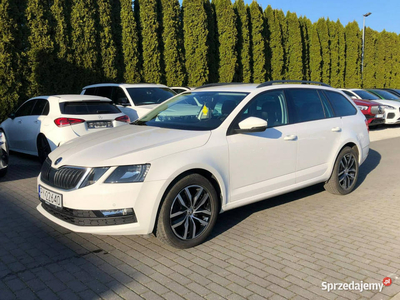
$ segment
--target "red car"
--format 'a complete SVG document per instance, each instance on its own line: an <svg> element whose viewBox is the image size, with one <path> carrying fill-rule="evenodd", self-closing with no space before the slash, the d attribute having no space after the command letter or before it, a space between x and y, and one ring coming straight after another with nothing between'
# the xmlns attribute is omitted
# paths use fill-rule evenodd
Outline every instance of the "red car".
<svg viewBox="0 0 400 300"><path fill-rule="evenodd" d="M368 126L374 126L378 125L383 124L385 123L384 114L384 109L382 105L376 102L368 100L354 99L353 100L358 107L365 116L366 117Z"/></svg>

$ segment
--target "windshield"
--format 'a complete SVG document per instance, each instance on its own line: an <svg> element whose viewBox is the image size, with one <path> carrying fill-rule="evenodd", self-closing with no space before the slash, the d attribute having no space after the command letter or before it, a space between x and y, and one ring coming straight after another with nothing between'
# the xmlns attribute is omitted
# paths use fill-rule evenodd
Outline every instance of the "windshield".
<svg viewBox="0 0 400 300"><path fill-rule="evenodd" d="M362 90L353 90L353 92L357 94L357 95L361 97L361 99L370 100L379 100L381 99L377 96L369 92Z"/></svg>
<svg viewBox="0 0 400 300"><path fill-rule="evenodd" d="M386 91L380 90L372 90L373 92L377 94L383 98L387 100L398 100L396 101L400 100L399 97L398 97L391 93Z"/></svg>
<svg viewBox="0 0 400 300"><path fill-rule="evenodd" d="M143 88L126 88L132 100L136 106L156 104L159 104L177 94L175 92L168 88L148 87Z"/></svg>
<svg viewBox="0 0 400 300"><path fill-rule="evenodd" d="M132 123L138 125L144 125L168 128L191 130L211 130L218 127L241 101L246 97L248 93L220 92L193 92L182 94L161 105L142 118Z"/></svg>

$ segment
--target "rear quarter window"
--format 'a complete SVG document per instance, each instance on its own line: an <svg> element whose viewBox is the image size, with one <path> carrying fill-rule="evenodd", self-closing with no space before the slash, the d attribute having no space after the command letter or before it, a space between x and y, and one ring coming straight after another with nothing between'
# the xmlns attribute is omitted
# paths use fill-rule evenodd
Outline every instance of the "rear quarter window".
<svg viewBox="0 0 400 300"><path fill-rule="evenodd" d="M76 115L99 114L114 114L122 112L115 106L110 102L95 101L91 102L66 102L60 103L60 109L63 114Z"/></svg>
<svg viewBox="0 0 400 300"><path fill-rule="evenodd" d="M340 93L329 91L324 91L330 101L331 104L335 112L336 116L347 116L354 115L357 113L357 109L342 95Z"/></svg>

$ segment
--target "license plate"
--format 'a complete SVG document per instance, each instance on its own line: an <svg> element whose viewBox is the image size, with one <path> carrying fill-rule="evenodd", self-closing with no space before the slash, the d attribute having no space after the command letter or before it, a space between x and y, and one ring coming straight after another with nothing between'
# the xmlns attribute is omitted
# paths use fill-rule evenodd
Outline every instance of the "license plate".
<svg viewBox="0 0 400 300"><path fill-rule="evenodd" d="M88 124L88 128L91 129L108 128L114 127L111 121L88 121L87 124Z"/></svg>
<svg viewBox="0 0 400 300"><path fill-rule="evenodd" d="M58 208L62 208L62 195L51 191L39 185L39 198L48 204L58 207Z"/></svg>
<svg viewBox="0 0 400 300"><path fill-rule="evenodd" d="M383 118L384 116L384 114L378 114L374 116L377 118Z"/></svg>

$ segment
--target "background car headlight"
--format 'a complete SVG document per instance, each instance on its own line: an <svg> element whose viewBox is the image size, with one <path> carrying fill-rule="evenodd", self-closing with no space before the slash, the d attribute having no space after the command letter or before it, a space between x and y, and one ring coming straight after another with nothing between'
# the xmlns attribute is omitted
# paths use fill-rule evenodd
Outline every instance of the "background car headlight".
<svg viewBox="0 0 400 300"><path fill-rule="evenodd" d="M92 184L96 183L109 168L110 167L101 167L99 168L93 168L86 177L80 186L80 188L81 188L92 185Z"/></svg>
<svg viewBox="0 0 400 300"><path fill-rule="evenodd" d="M147 174L150 167L150 164L143 164L141 165L121 166L116 168L110 176L106 179L105 183L124 183L143 182Z"/></svg>
<svg viewBox="0 0 400 300"><path fill-rule="evenodd" d="M358 106L361 111L366 110L368 110L368 106Z"/></svg>
<svg viewBox="0 0 400 300"><path fill-rule="evenodd" d="M395 109L395 107L387 105L382 107L385 109Z"/></svg>

